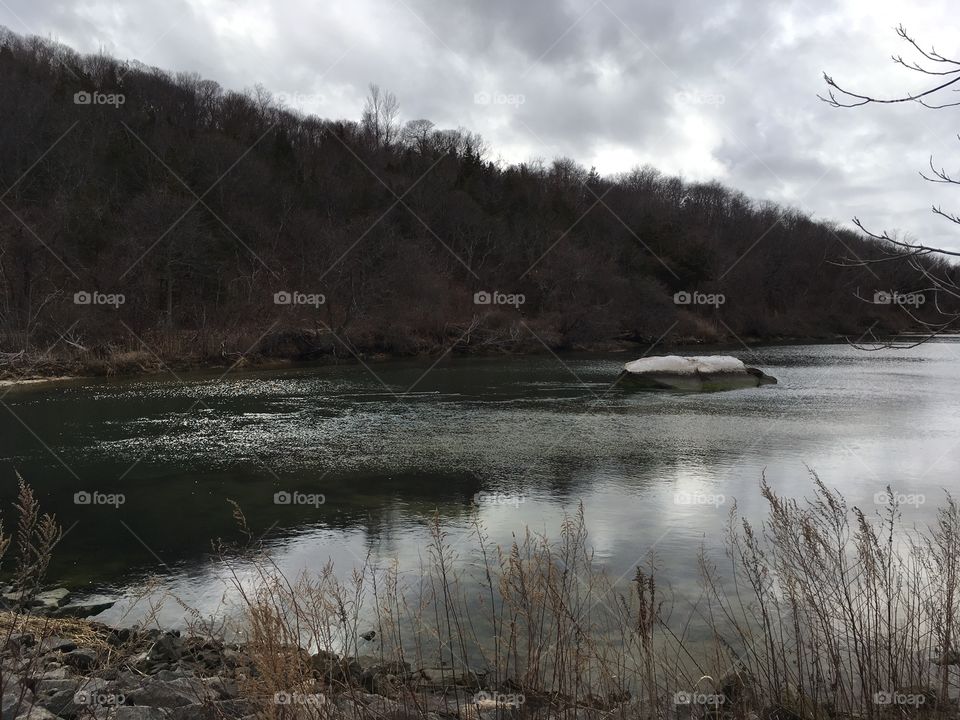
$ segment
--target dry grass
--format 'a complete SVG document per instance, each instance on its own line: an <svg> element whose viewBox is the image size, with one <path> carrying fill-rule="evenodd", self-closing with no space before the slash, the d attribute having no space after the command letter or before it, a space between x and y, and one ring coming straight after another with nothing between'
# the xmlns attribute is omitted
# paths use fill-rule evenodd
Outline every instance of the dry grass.
<svg viewBox="0 0 960 720"><path fill-rule="evenodd" d="M948 495L931 528L904 534L893 493L887 511L871 519L813 475L813 498L803 502L781 498L764 482L760 488L769 506L766 520L755 526L732 511L726 545L730 571L725 575L703 555L701 596L691 609L659 585L653 564L637 568L631 584L618 586L594 560L582 511L567 519L556 541L527 532L508 547L491 547L480 525L472 537L482 563L464 563L437 520L424 561L412 578L393 567L377 568L368 562L344 582L329 565L320 572L287 579L264 552L252 548L258 580L252 585L234 576L244 601L249 645L258 671L247 692L263 700L266 717L282 716L273 694L354 693L374 689L400 699L411 709L428 707L437 690L461 687L449 702L463 712L479 692L508 701L522 699L525 718L589 708L605 717L660 718L674 715L744 717L755 712L766 720L915 715L942 717L957 713L955 674L929 660L956 655L957 582L960 565L960 510ZM379 687L350 671L350 660L332 663L322 649L353 657L367 655L394 668ZM363 641L361 633L373 626L375 640ZM692 705L675 705L691 694Z"/></svg>
<svg viewBox="0 0 960 720"><path fill-rule="evenodd" d="M106 639L102 626L99 627L84 619L65 618L56 618L7 610L0 610L0 636L8 636L18 634L29 634L37 638L56 636L75 642L78 646L106 652L110 647Z"/></svg>

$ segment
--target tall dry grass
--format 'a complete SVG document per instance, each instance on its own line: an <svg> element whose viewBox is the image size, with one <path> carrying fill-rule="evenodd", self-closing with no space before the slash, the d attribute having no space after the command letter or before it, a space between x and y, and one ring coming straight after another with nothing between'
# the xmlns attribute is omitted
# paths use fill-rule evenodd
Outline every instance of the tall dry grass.
<svg viewBox="0 0 960 720"><path fill-rule="evenodd" d="M0 613L0 694L15 698L15 704L21 714L32 710L33 698L25 686L14 681L14 677L27 677L38 673L37 656L21 652L20 638L29 624L33 633L43 638L53 633L48 619L33 620L26 611L43 585L55 547L62 536L62 530L55 517L41 512L39 504L31 488L17 472L18 494L14 507L18 519L13 535L7 533L0 518L0 570L4 570L4 562L12 552L13 568L9 574L11 581L9 600L4 600L5 607Z"/></svg>
<svg viewBox="0 0 960 720"><path fill-rule="evenodd" d="M320 572L287 579L262 549L248 549L244 556L256 569L256 579L233 575L243 601L248 648L255 660L246 691L261 700L267 717L285 717L276 696L359 698L368 691L392 697L409 713L442 709L468 717L480 707L507 717L758 717L774 720L913 715L944 717L957 714L957 585L960 556L960 509L948 494L929 527L905 531L893 492L884 511L871 518L812 475L813 497L800 501L781 497L764 480L760 490L767 502L767 517L757 525L731 511L724 564L701 553L699 599L681 598L657 580L667 573L651 559L626 582L617 582L593 557L583 510L566 519L556 540L526 531L507 547L493 546L479 524L474 528L469 562L436 519L421 567L411 574L369 560L344 581L329 564ZM306 705L297 717L325 717L329 707ZM227 567L237 567L231 555L223 555ZM361 637L371 628L377 633L371 641Z"/></svg>

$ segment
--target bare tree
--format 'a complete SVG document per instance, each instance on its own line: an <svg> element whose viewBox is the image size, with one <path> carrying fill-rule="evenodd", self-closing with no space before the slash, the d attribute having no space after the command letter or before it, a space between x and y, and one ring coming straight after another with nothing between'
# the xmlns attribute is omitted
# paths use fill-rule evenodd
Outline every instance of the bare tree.
<svg viewBox="0 0 960 720"><path fill-rule="evenodd" d="M374 141L376 147L390 147L399 135L399 102L394 93L382 90L376 83L370 83L369 88L369 93L366 99L361 121L363 129Z"/></svg>
<svg viewBox="0 0 960 720"><path fill-rule="evenodd" d="M432 121L425 119L415 119L407 122L403 129L402 136L402 140L406 146L417 151L421 155L425 155L429 152L430 146L430 136L435 126Z"/></svg>
<svg viewBox="0 0 960 720"><path fill-rule="evenodd" d="M858 228L870 237L879 241L883 252L879 258L867 260L858 258L845 260L849 264L865 265L891 261L905 261L929 283L929 287L918 288L917 293L931 291L939 318L935 323L922 320L906 306L901 306L917 323L929 329L930 333L921 343L948 330L960 319L960 313L945 309L941 303L941 292L955 300L960 298L960 284L955 275L955 267L946 259L960 256L959 252L899 237L885 230L878 232L868 229L859 217L852 219ZM824 79L828 88L826 96L817 96L823 101L836 108L853 108L873 104L885 105L915 102L929 110L941 110L960 106L960 101L947 101L945 93L959 91L960 87L952 87L960 83L960 60L943 56L932 47L925 51L901 24L896 30L898 37L908 44L915 57L908 61L900 55L892 55L893 61L904 68L930 79L925 87L914 93L884 98L848 89L835 81L833 77L824 72ZM950 174L942 167L936 167L932 154L929 161L929 172L921 170L920 175L929 182L941 184L960 185L960 179ZM952 223L960 226L960 215L946 210L938 205L932 205L932 212Z"/></svg>

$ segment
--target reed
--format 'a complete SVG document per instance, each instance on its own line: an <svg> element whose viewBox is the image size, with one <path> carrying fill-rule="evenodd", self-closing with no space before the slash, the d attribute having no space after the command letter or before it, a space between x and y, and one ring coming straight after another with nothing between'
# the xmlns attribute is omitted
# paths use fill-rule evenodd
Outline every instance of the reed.
<svg viewBox="0 0 960 720"><path fill-rule="evenodd" d="M583 508L566 518L556 540L525 530L507 547L492 546L480 523L473 527L469 562L436 517L420 568L408 575L395 566L377 567L369 558L344 581L329 564L320 572L286 579L262 548L247 548L241 556L256 568L256 582L238 573L232 576L243 600L248 645L257 659L250 693L263 700L266 717L282 717L283 707L270 702L278 694L344 699L372 692L391 698L408 714L445 711L465 717L485 709L488 716L570 718L758 717L778 720L907 715L942 717L957 713L957 585L960 556L960 509L948 494L930 527L908 531L902 527L896 495L888 490L889 504L871 518L811 473L812 496L805 500L784 499L764 479L759 487L768 507L764 521L755 524L731 509L726 539L726 562L719 563L700 552L700 598L679 597L658 579L664 574L651 557L626 583L612 577L593 556ZM322 706L301 708L301 716L327 717ZM236 555L224 554L225 565L235 567Z"/></svg>

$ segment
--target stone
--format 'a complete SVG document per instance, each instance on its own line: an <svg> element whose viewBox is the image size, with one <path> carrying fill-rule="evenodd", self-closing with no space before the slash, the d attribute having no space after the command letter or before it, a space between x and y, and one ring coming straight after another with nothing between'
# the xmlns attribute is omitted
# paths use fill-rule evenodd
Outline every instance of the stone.
<svg viewBox="0 0 960 720"><path fill-rule="evenodd" d="M558 720L605 720L610 717L608 713L592 708L577 707L563 710L551 716L551 720L555 719ZM495 716L505 718L510 717L508 714L501 716ZM633 720L633 715L630 719Z"/></svg>
<svg viewBox="0 0 960 720"><path fill-rule="evenodd" d="M111 608L116 604L116 600L106 600L102 601L97 601L68 603L57 608L52 614L56 617L63 617L84 618L91 617Z"/></svg>
<svg viewBox="0 0 960 720"><path fill-rule="evenodd" d="M41 675L40 680L61 680L70 679L75 677L75 673L70 667L58 667L56 668L48 669Z"/></svg>
<svg viewBox="0 0 960 720"><path fill-rule="evenodd" d="M205 678L204 681L208 688L216 694L220 700L236 699L239 695L239 688L236 680L230 679L225 679L218 676Z"/></svg>
<svg viewBox="0 0 960 720"><path fill-rule="evenodd" d="M193 672L187 669L180 667L163 669L154 674L154 676L158 681L167 682L189 678L191 678L195 676Z"/></svg>
<svg viewBox="0 0 960 720"><path fill-rule="evenodd" d="M16 720L59 720L56 715L43 708L38 706L34 706L22 714L16 716Z"/></svg>
<svg viewBox="0 0 960 720"><path fill-rule="evenodd" d="M45 709L58 716L72 717L85 708L87 703L77 701L77 683L73 681L59 681L68 685L61 689L51 692L42 693L38 692L36 698L36 705Z"/></svg>
<svg viewBox="0 0 960 720"><path fill-rule="evenodd" d="M112 716L113 720L165 720L170 717L170 711L155 707L141 706L120 706Z"/></svg>
<svg viewBox="0 0 960 720"><path fill-rule="evenodd" d="M186 705L170 710L169 720L222 720L226 718L243 718L254 715L257 710L255 704L247 700L226 700L209 703Z"/></svg>
<svg viewBox="0 0 960 720"><path fill-rule="evenodd" d="M343 718L357 718L361 717L362 709L362 704L348 695L338 695L333 698L332 704Z"/></svg>
<svg viewBox="0 0 960 720"><path fill-rule="evenodd" d="M58 651L62 653L66 653L77 649L77 645L74 641L62 638L59 636L51 636L42 640L40 644L40 652L43 654Z"/></svg>
<svg viewBox="0 0 960 720"><path fill-rule="evenodd" d="M378 695L364 694L359 698L365 710L374 717L382 717L397 718L397 720L415 717L416 715L415 711L411 713L406 712L406 708L396 701Z"/></svg>
<svg viewBox="0 0 960 720"><path fill-rule="evenodd" d="M51 610L57 609L70 594L69 590L65 588L58 588L38 593L32 600L32 605Z"/></svg>
<svg viewBox="0 0 960 720"><path fill-rule="evenodd" d="M81 648L67 652L62 655L61 659L64 664L79 670L87 670L91 668L96 664L98 657L96 652L90 649Z"/></svg>
<svg viewBox="0 0 960 720"><path fill-rule="evenodd" d="M36 639L34 635L30 633L12 633L8 639L9 647L16 652L19 652L27 648L33 647L36 643Z"/></svg>
<svg viewBox="0 0 960 720"><path fill-rule="evenodd" d="M363 678L363 668L356 658L349 657L341 658L335 654L321 650L310 658L315 676L325 679L329 682L350 683L360 683Z"/></svg>
<svg viewBox="0 0 960 720"><path fill-rule="evenodd" d="M25 600L29 598L29 592L24 590L16 591L11 590L5 593L0 597L9 603L16 605L21 603Z"/></svg>
<svg viewBox="0 0 960 720"><path fill-rule="evenodd" d="M755 387L766 384L775 384L777 380L758 369L745 366L743 362L731 356L699 356L683 357L670 355L645 357L625 364L621 376L624 387L657 388L693 391L708 391Z"/></svg>
<svg viewBox="0 0 960 720"><path fill-rule="evenodd" d="M119 646L124 644L131 640L134 636L134 633L128 628L108 628L106 641L113 646Z"/></svg>
<svg viewBox="0 0 960 720"><path fill-rule="evenodd" d="M148 652L148 661L155 663L173 663L180 659L183 652L184 643L182 639L174 635L164 635L156 640L154 644Z"/></svg>
<svg viewBox="0 0 960 720"><path fill-rule="evenodd" d="M34 697L32 692L27 688L17 686L9 685L5 681L2 695L0 698L0 717L5 718L12 718L17 717L20 712L26 710L34 704Z"/></svg>
<svg viewBox="0 0 960 720"><path fill-rule="evenodd" d="M217 694L201 682L194 679L183 678L166 681L159 680L154 677L144 678L140 685L125 693L128 701L138 705L148 705L153 707L174 708L217 700Z"/></svg>
<svg viewBox="0 0 960 720"><path fill-rule="evenodd" d="M221 656L223 664L227 667L235 667L239 665L243 655L237 650L229 647L223 650Z"/></svg>

